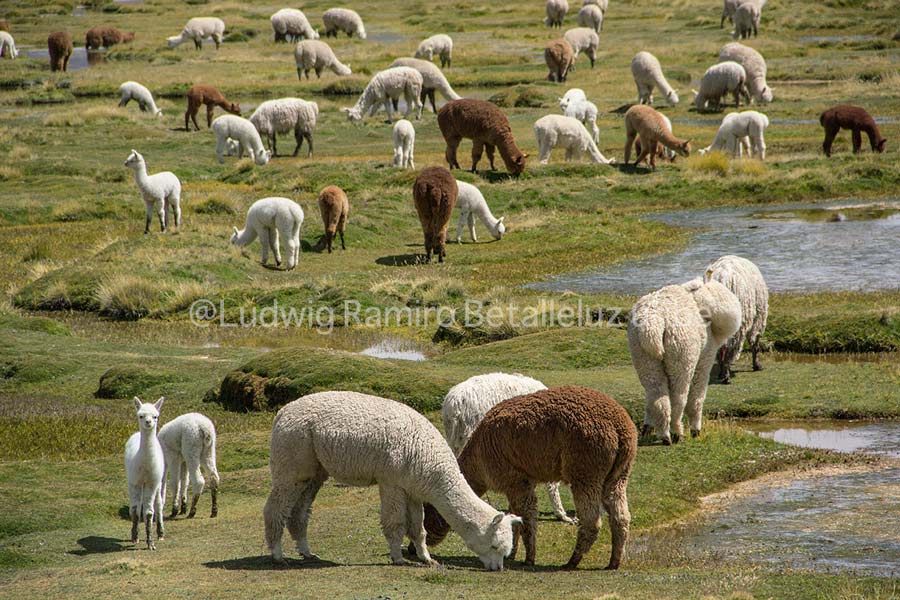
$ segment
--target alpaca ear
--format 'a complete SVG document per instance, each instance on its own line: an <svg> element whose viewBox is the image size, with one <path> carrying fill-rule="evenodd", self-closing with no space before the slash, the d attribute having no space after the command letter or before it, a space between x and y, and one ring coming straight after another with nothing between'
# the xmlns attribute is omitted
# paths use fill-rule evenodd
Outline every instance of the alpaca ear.
<svg viewBox="0 0 900 600"><path fill-rule="evenodd" d="M522 156L523 159L527 158L529 155L527 153L523 153Z"/></svg>
<svg viewBox="0 0 900 600"><path fill-rule="evenodd" d="M698 96L699 94L699 92L695 89L691 89L691 92L695 95L693 96Z"/></svg>
<svg viewBox="0 0 900 600"><path fill-rule="evenodd" d="M498 220L498 223L500 223L504 222L505 216L504 217L500 217Z"/></svg>
<svg viewBox="0 0 900 600"><path fill-rule="evenodd" d="M234 235L238 235L239 232L237 228L235 227L233 227L233 233Z"/></svg>
<svg viewBox="0 0 900 600"><path fill-rule="evenodd" d="M139 410L143 404L139 397L135 396L133 399L133 403L136 410Z"/></svg>
<svg viewBox="0 0 900 600"><path fill-rule="evenodd" d="M493 519L491 523L492 528L493 527L497 527L507 515L504 513L498 513Z"/></svg>
<svg viewBox="0 0 900 600"><path fill-rule="evenodd" d="M166 398L167 397L163 396L158 399L156 403L153 404L157 411L159 411L160 410Z"/></svg>

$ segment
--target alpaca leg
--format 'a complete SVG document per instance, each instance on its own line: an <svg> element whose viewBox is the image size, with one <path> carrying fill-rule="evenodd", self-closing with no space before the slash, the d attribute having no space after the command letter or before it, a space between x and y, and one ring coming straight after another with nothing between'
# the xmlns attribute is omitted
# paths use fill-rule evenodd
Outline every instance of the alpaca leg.
<svg viewBox="0 0 900 600"><path fill-rule="evenodd" d="M313 137L312 132L308 132L303 135L307 141L308 151L307 156L308 158L312 157L313 153Z"/></svg>
<svg viewBox="0 0 900 600"><path fill-rule="evenodd" d="M129 492L130 500L129 513L132 520L131 539L131 543L137 543L138 539L138 524L141 516L140 511L140 488L129 484Z"/></svg>
<svg viewBox="0 0 900 600"><path fill-rule="evenodd" d="M852 131L852 145L854 154L859 153L861 150L862 141L861 134L861 130L855 127Z"/></svg>
<svg viewBox="0 0 900 600"><path fill-rule="evenodd" d="M224 164L224 156L226 148L226 137L223 133L222 135L217 134L216 150L216 155L217 159L220 164ZM239 154L242 152L239 146L238 153Z"/></svg>
<svg viewBox="0 0 900 600"><path fill-rule="evenodd" d="M762 367L759 358L760 342L761 336L756 336L756 338L752 341L751 345L752 359L752 365L753 371L758 371L762 370Z"/></svg>
<svg viewBox="0 0 900 600"><path fill-rule="evenodd" d="M626 133L626 141L624 149L624 164L628 165L631 155L632 147L637 136L636 131L632 130L628 130ZM636 161L635 165L636 164L640 161Z"/></svg>
<svg viewBox="0 0 900 600"><path fill-rule="evenodd" d="M696 437L700 435L702 423L702 410L707 390L710 370L715 359L716 349L707 349L699 359L690 384L690 389L687 398L686 412L692 437Z"/></svg>
<svg viewBox="0 0 900 600"><path fill-rule="evenodd" d="M199 460L194 456L190 456L187 461L187 471L188 469L192 497L190 510L187 517L190 519L194 517L196 513L196 505L205 486L205 480L201 472Z"/></svg>
<svg viewBox="0 0 900 600"><path fill-rule="evenodd" d="M210 517L215 518L218 512L217 499L217 492L220 481L220 477L216 466L215 447L213 446L210 450L208 455L203 458L203 465L206 470L210 481L211 511Z"/></svg>
<svg viewBox="0 0 900 600"><path fill-rule="evenodd" d="M407 530L406 508L407 502L406 493L400 488L395 486L379 485L381 505L381 514L380 518L382 531L388 543L391 561L395 565L404 565L408 562L402 557L402 543Z"/></svg>
<svg viewBox="0 0 900 600"><path fill-rule="evenodd" d="M267 137L272 151L272 156L277 156L277 137L274 131Z"/></svg>
<svg viewBox="0 0 900 600"><path fill-rule="evenodd" d="M169 482L166 486L164 482L163 494L164 500L170 487L172 494L172 511L169 518L173 518L177 517L179 504L178 502L179 496L180 474L180 457L174 456L170 457L166 457L166 478Z"/></svg>
<svg viewBox="0 0 900 600"><path fill-rule="evenodd" d="M484 146L483 142L477 140L473 140L473 144L471 152L472 163L471 172L476 172L476 168L477 164L481 158L484 150Z"/></svg>
<svg viewBox="0 0 900 600"><path fill-rule="evenodd" d="M671 409L669 391L669 381L663 363L645 354L639 353L635 358L635 363L644 365L638 371L639 380L645 390L645 415L641 434L642 440L647 441L651 431L655 431L657 437L666 443L670 443L669 426Z"/></svg>
<svg viewBox="0 0 900 600"><path fill-rule="evenodd" d="M536 556L537 510L538 504L534 484L524 479L516 489L506 491L509 499L510 511L522 517L523 521L520 528L523 543L525 547L525 565L534 565Z"/></svg>
<svg viewBox="0 0 900 600"><path fill-rule="evenodd" d="M145 235L150 233L150 225L152 220L153 212L153 204L145 201L145 228L144 233Z"/></svg>
<svg viewBox="0 0 900 600"><path fill-rule="evenodd" d="M538 155L540 165L541 164L548 164L552 149L550 141L542 138L538 140L539 144Z"/></svg>
<svg viewBox="0 0 900 600"><path fill-rule="evenodd" d="M577 521L568 516L562 502L559 491L560 482L555 482L546 484L548 495L554 514L558 520L568 524L575 524Z"/></svg>
<svg viewBox="0 0 900 600"><path fill-rule="evenodd" d="M265 266L268 260L268 254L270 245L270 241L269 239L270 235L268 227L261 227L258 232L262 251L261 264Z"/></svg>
<svg viewBox="0 0 900 600"><path fill-rule="evenodd" d="M631 518L628 503L626 490L627 482L627 475L616 481L604 490L603 505L608 515L612 541L612 547L610 561L606 569L611 570L618 569L621 563L627 541Z"/></svg>
<svg viewBox="0 0 900 600"><path fill-rule="evenodd" d="M214 106L210 104L205 108L207 108L206 112L207 118L207 128L211 128L212 121L214 112ZM196 121L195 124L196 126ZM199 126L198 129L199 131Z"/></svg>
<svg viewBox="0 0 900 600"><path fill-rule="evenodd" d="M584 556L592 547L598 536L601 519L601 508L602 490L591 486L586 487L573 484L572 489L574 502L579 519L578 530L575 547L569 560L562 568L569 569L576 568Z"/></svg>
<svg viewBox="0 0 900 600"><path fill-rule="evenodd" d="M288 256L287 267L289 270L295 268L297 264L299 251L299 240L294 238L292 235L285 235L285 244Z"/></svg>
<svg viewBox="0 0 900 600"><path fill-rule="evenodd" d="M295 542L298 553L305 559L317 559L320 558L311 551L308 541L308 526L312 511L311 506L326 477L318 477L301 483L299 495L293 506L287 525L290 533Z"/></svg>
<svg viewBox="0 0 900 600"><path fill-rule="evenodd" d="M683 417L691 384L691 378L697 371L684 372L673 365L667 365L666 370L670 374L669 379L670 403L671 407L670 420L668 426L672 443L678 443L683 436L684 430L682 417ZM707 368L707 378L709 371Z"/></svg>
<svg viewBox="0 0 900 600"><path fill-rule="evenodd" d="M164 525L163 502L162 490L161 487L157 489L155 504L155 511L157 528L157 540L164 540Z"/></svg>
<svg viewBox="0 0 900 600"><path fill-rule="evenodd" d="M295 158L298 154L302 145L304 137L302 131L295 129L295 139L296 145L293 154Z"/></svg>
<svg viewBox="0 0 900 600"><path fill-rule="evenodd" d="M155 550L156 548L151 536L151 528L154 515L154 507L158 490L151 490L146 486L141 489L141 505L142 519L145 524L146 541L148 550Z"/></svg>
<svg viewBox="0 0 900 600"><path fill-rule="evenodd" d="M472 241L477 243L477 239L475 229L475 215L473 212L469 212L467 219L468 223L468 227Z"/></svg>
<svg viewBox="0 0 900 600"><path fill-rule="evenodd" d="M187 493L189 481L188 469L187 468L187 463L179 457L178 467L179 477L179 484L178 488L180 512L183 515L187 513Z"/></svg>
<svg viewBox="0 0 900 600"><path fill-rule="evenodd" d="M166 223L165 198L157 200L155 204L158 218L160 224L161 232L164 233L166 232Z"/></svg>
<svg viewBox="0 0 900 600"><path fill-rule="evenodd" d="M823 144L823 151L826 157L830 157L833 143L836 136L840 129L840 127L827 122L825 125L825 138Z"/></svg>
<svg viewBox="0 0 900 600"><path fill-rule="evenodd" d="M461 209L458 221L456 240L457 243L461 243L464 226L467 220L467 212Z"/></svg>
<svg viewBox="0 0 900 600"><path fill-rule="evenodd" d="M462 138L457 136L453 136L445 139L446 143L445 158L447 161L450 169L461 169L457 159L457 150Z"/></svg>
<svg viewBox="0 0 900 600"><path fill-rule="evenodd" d="M424 524L424 507L422 503L407 497L406 507L407 531L407 535L415 548L417 557L424 563L428 565L437 565L437 562L431 557L426 544L426 538L427 534Z"/></svg>
<svg viewBox="0 0 900 600"><path fill-rule="evenodd" d="M394 111L392 105L391 98L386 98L383 104L387 114L387 118L386 122L389 123L393 122L393 113ZM409 108L407 105L407 115Z"/></svg>
<svg viewBox="0 0 900 600"><path fill-rule="evenodd" d="M291 482L284 485L274 484L264 508L265 539L273 560L278 565L287 566L283 556L282 542L283 530L286 522L290 520L297 497L297 487L307 482Z"/></svg>
<svg viewBox="0 0 900 600"><path fill-rule="evenodd" d="M276 261L276 266L281 266L282 262L282 258L280 250L280 233L278 227L274 227L270 230L269 239L269 244Z"/></svg>
<svg viewBox="0 0 900 600"><path fill-rule="evenodd" d="M494 156L495 146L485 143L485 149L491 170L495 170L494 160Z"/></svg>

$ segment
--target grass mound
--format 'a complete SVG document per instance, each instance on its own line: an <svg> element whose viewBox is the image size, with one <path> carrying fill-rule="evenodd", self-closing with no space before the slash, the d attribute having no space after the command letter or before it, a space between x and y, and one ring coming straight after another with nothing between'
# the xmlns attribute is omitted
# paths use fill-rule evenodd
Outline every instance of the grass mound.
<svg viewBox="0 0 900 600"><path fill-rule="evenodd" d="M145 394L147 389L172 380L171 375L152 371L143 367L134 365L124 365L109 368L101 377L98 388L94 394L95 398L104 398L109 399L126 398Z"/></svg>

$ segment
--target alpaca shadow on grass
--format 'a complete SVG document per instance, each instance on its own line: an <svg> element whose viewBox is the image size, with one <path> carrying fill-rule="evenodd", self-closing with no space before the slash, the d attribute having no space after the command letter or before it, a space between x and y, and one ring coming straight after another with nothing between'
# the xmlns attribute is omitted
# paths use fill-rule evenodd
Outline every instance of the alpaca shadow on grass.
<svg viewBox="0 0 900 600"><path fill-rule="evenodd" d="M377 265L398 267L407 266L413 266L421 264L425 264L425 254L413 254L391 255L378 258L375 261ZM437 260L433 258L433 262L437 262Z"/></svg>
<svg viewBox="0 0 900 600"><path fill-rule="evenodd" d="M619 172L627 174L648 174L652 172L650 168L646 166L636 165L633 163L626 163L617 163L607 166L617 169Z"/></svg>
<svg viewBox="0 0 900 600"><path fill-rule="evenodd" d="M624 115L631 107L636 104L630 103L626 103L616 108L608 110L607 113L611 113Z"/></svg>
<svg viewBox="0 0 900 600"><path fill-rule="evenodd" d="M517 180L519 176L511 174L505 171L489 170L476 170L476 175L490 183L496 183L511 180Z"/></svg>
<svg viewBox="0 0 900 600"><path fill-rule="evenodd" d="M82 549L68 551L67 554L78 556L84 556L124 551L132 546L130 541L121 540L116 538L103 537L99 536L89 536L78 539L77 542Z"/></svg>
<svg viewBox="0 0 900 600"><path fill-rule="evenodd" d="M275 563L270 555L254 556L201 563L206 567L212 569L255 571L302 569L318 569L344 566L338 563L320 559L307 559L303 560L285 557L287 567Z"/></svg>

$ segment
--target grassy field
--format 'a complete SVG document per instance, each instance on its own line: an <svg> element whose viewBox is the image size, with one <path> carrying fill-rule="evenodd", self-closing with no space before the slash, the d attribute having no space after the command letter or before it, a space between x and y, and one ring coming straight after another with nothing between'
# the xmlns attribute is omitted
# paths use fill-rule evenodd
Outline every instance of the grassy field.
<svg viewBox="0 0 900 600"><path fill-rule="evenodd" d="M546 293L522 286L560 274L676 250L691 243L691 232L642 218L660 210L900 197L897 10L892 0L769 1L755 46L766 56L776 101L764 109L769 118L767 162L690 158L649 171L643 168L566 163L558 150L546 167L537 164L532 122L553 112L564 87L547 82L542 47L560 33L542 27L543 1L495 5L465 0L442 3L362 0L352 5L365 19L369 40L339 38L329 42L354 75L298 81L290 44L274 45L268 18L280 3L155 0L88 4L84 16L73 16L74 1L0 2L0 18L7 18L22 54L16 61L0 59L0 348L0 597L123 597L151 588L166 596L234 597L481 598L566 595L575 598L895 598L899 593L893 581L842 574L823 574L726 562L710 547L702 559L681 549L678 526L701 513L700 497L768 472L839 464L857 459L781 446L745 433L738 419L900 418L900 290L773 295L762 372L753 374L742 357L733 386L710 386L704 436L672 448L640 447L629 490L634 533L622 572L606 574L607 530L576 574L557 571L574 544L574 529L545 518L540 525L537 568L513 562L503 574L486 573L456 535L433 550L441 569L390 568L377 518L377 490L326 485L315 505L309 540L323 561L276 571L264 554L261 509L268 491L268 435L274 408L293 395L337 387L373 392L413 404L435 422L441 397L454 382L492 369L527 373L550 385L579 384L609 392L640 421L644 395L631 366L622 324L634 297L606 294ZM509 233L498 243L478 224L479 243L450 244L445 264L417 265L423 239L409 193L416 174L391 167L391 127L375 117L353 126L338 109L352 104L372 73L413 52L420 39L441 31L456 41L449 81L463 97L491 98L502 106L530 163L520 179L486 171L455 174L480 186L496 216L505 216ZM711 0L648 5L629 0L610 3L595 69L582 57L567 86L583 88L600 109L601 152L621 160L624 132L621 108L636 99L628 64L638 50L655 52L683 100L675 107L659 107L696 149L710 144L722 115L695 113L689 92L731 36L718 28L721 5ZM219 432L220 516L210 521L205 495L196 520L174 519L156 554L129 543L122 446L135 427L129 396L168 397L161 421L195 409L212 417ZM183 131L184 92L194 83L213 84L248 110L265 99L296 95L319 103L314 157L278 157L262 168L232 158L218 165L211 131ZM190 305L209 298L231 324L244 312L274 306L338 311L350 300L364 309L464 309L468 301L549 318L532 328L506 321L497 327L455 331L402 320L380 329L342 321L326 336L312 327L232 327L191 321ZM296 270L262 269L256 243L242 252L227 243L254 199L289 195L304 207L303 252ZM143 235L143 205L129 170L122 165L133 147L144 155L150 172L172 170L182 180L184 224L178 233ZM137 32L136 41L108 52L105 63L60 75L26 52L45 47L48 33L66 28L80 46L87 28L104 23ZM821 154L820 111L839 102L857 103L879 118L888 146L883 155L851 155L849 133L841 133L831 160ZM330 183L345 188L352 204L346 250L324 255L318 248L322 229L315 198ZM177 34L188 17L218 15L229 27L222 49L165 48L165 37ZM356 354L387 335L411 339L430 355L425 363L385 361ZM417 166L442 165L444 145L433 114L428 110L415 125ZM116 107L118 85L131 78L151 88L164 118ZM552 319L578 304L619 313L611 325L564 328ZM236 396L227 382L276 380L263 394ZM316 27L330 2L314 0L300 6ZM281 153L293 150L289 137L281 136Z"/></svg>

